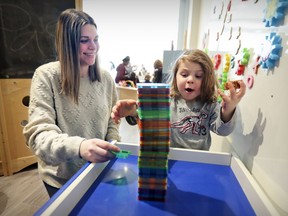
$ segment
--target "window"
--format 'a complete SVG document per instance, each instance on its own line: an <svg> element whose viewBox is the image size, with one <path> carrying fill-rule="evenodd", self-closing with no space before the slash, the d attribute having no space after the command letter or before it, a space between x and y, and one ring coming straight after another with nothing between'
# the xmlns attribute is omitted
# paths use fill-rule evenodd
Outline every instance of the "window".
<svg viewBox="0 0 288 216"><path fill-rule="evenodd" d="M116 68L124 57L129 55L131 59L131 64L138 66L137 69L138 72L143 64L147 71L153 73L154 69L153 64L156 59L160 59L163 60L163 50L171 50L171 43L173 40L175 46L177 45L179 8L180 0L159 0L155 1L123 0L119 1L109 0L83 0L83 10L93 17L98 27L100 49L99 53L100 60L110 69L112 65L110 62L112 62Z"/></svg>

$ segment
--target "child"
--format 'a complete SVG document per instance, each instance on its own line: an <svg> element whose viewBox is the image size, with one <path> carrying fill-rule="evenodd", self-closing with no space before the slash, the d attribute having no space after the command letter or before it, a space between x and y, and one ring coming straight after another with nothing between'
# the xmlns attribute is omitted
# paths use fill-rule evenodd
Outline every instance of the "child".
<svg viewBox="0 0 288 216"><path fill-rule="evenodd" d="M173 71L173 76L170 93L171 97L170 109L171 113L170 124L171 129L170 146L178 148L186 148L202 150L209 150L211 143L211 139L210 130L219 135L226 136L230 134L234 129L236 118L236 107L245 93L246 87L243 81L238 81L240 88L236 91L231 81L227 84L229 92L227 95L218 88L218 93L222 98L221 106L217 101L217 80L214 71L214 66L209 56L203 51L195 49L195 50L186 51L176 62ZM120 118L125 117L129 123L132 116L137 116L136 108L138 103L133 100L121 100L113 107L111 115L115 122L119 124Z"/></svg>
<svg viewBox="0 0 288 216"><path fill-rule="evenodd" d="M151 79L150 81L151 77L150 74L146 74L144 79L145 81L143 82L147 83L151 83Z"/></svg>

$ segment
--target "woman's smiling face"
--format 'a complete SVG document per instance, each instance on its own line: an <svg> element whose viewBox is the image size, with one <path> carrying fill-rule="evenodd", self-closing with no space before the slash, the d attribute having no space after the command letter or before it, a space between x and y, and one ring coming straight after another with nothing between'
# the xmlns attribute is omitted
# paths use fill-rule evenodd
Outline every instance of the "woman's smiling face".
<svg viewBox="0 0 288 216"><path fill-rule="evenodd" d="M180 93L183 99L187 101L195 100L199 95L200 97L201 90L201 86L204 75L204 72L201 67L198 63L184 61L186 62L180 62L179 67L176 76L177 86L178 90Z"/></svg>
<svg viewBox="0 0 288 216"><path fill-rule="evenodd" d="M96 27L93 25L87 24L83 26L81 30L80 47L80 62L81 66L85 66L93 65L95 62L96 56L98 52L99 49L98 36Z"/></svg>

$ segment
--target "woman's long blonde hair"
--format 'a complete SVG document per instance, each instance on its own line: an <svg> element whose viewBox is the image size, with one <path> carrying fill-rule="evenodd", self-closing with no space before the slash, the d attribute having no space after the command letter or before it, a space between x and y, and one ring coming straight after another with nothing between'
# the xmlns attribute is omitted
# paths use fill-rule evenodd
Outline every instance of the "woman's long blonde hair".
<svg viewBox="0 0 288 216"><path fill-rule="evenodd" d="M83 11L79 11L75 9L67 9L60 14L57 24L56 31L56 37L55 41L58 58L60 62L61 68L61 85L62 89L61 92L69 97L78 105L79 90L80 82L80 63L79 50L81 34L81 28L87 24L94 25L97 30L97 26L92 17L91 17ZM101 81L98 57L96 57L95 65L89 66L89 78L92 82L97 81Z"/></svg>

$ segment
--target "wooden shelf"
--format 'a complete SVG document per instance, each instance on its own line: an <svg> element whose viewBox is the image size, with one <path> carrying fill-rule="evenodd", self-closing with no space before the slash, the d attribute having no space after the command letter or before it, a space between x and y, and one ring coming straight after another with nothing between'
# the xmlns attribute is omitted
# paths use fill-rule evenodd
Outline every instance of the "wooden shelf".
<svg viewBox="0 0 288 216"><path fill-rule="evenodd" d="M12 175L17 172L30 165L37 162L37 159L26 145L24 136L22 131L26 121L28 120L28 113L29 93L30 89L31 79L0 79L0 110L1 118L0 131L1 129L0 138L0 174L5 176Z"/></svg>
<svg viewBox="0 0 288 216"><path fill-rule="evenodd" d="M126 87L118 86L115 88L117 88L118 98L119 100L128 99L132 99L136 100L138 99L137 88L130 87Z"/></svg>

